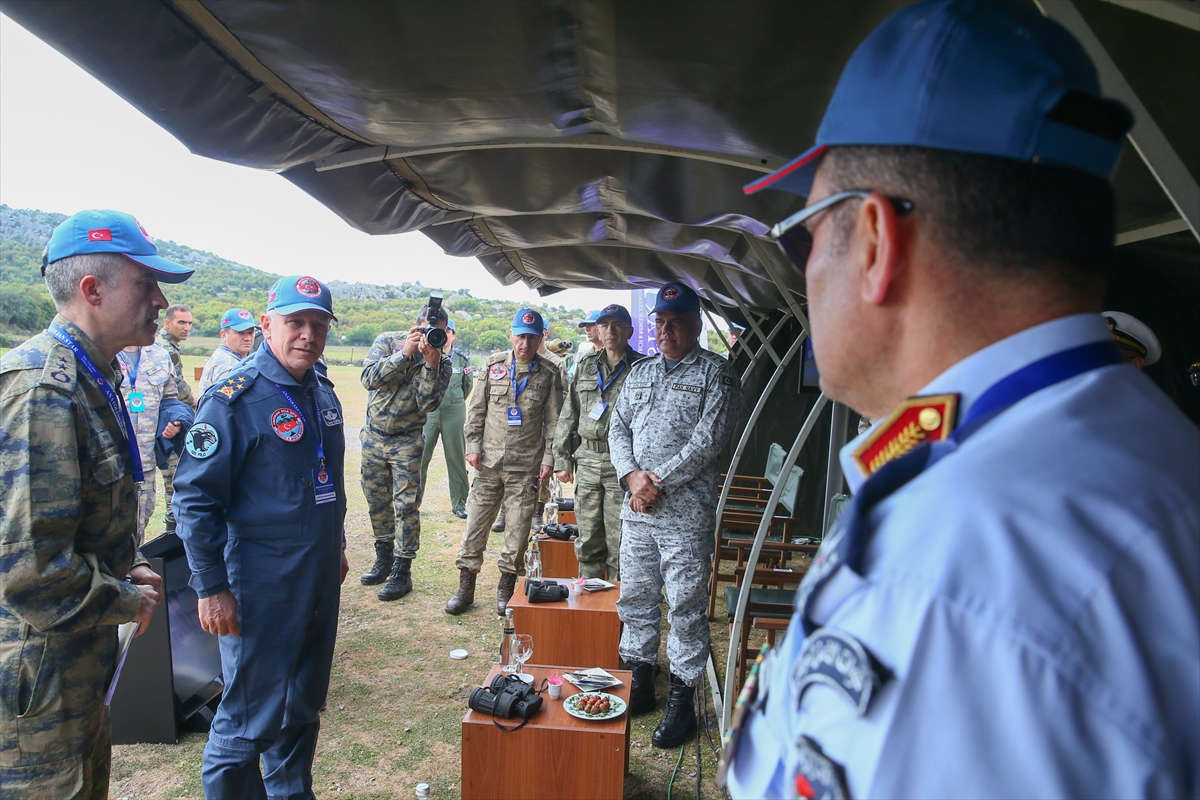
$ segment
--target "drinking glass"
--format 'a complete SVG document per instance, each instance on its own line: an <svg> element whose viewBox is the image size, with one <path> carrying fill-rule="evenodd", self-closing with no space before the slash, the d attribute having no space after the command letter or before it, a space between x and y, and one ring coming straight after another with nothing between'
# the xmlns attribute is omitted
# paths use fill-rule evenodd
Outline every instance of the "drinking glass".
<svg viewBox="0 0 1200 800"><path fill-rule="evenodd" d="M517 672L518 677L523 677L523 673L524 665L531 657L533 653L533 640L531 635L527 634L517 634L515 637L515 651L514 656L518 663Z"/></svg>

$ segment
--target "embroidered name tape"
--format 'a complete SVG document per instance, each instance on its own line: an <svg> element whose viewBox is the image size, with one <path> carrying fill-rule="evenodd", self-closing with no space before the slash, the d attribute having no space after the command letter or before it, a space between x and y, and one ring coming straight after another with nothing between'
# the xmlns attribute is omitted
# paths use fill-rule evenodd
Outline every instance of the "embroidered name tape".
<svg viewBox="0 0 1200 800"><path fill-rule="evenodd" d="M683 391L695 394L701 394L703 390L701 386L697 386L679 383L672 383L671 388L675 390Z"/></svg>

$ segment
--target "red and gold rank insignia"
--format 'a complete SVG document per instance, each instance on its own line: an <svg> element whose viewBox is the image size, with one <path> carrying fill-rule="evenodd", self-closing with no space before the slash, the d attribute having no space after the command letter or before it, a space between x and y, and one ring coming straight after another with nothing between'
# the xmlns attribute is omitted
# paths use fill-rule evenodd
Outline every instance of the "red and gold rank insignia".
<svg viewBox="0 0 1200 800"><path fill-rule="evenodd" d="M907 453L925 441L943 441L956 428L959 394L946 394L914 397L902 402L851 455L865 477L869 476L888 462Z"/></svg>

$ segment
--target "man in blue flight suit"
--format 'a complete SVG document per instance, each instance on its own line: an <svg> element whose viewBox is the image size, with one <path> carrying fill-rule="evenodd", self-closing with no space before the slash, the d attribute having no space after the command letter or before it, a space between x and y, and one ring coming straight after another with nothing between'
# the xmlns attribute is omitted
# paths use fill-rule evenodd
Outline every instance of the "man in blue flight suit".
<svg viewBox="0 0 1200 800"><path fill-rule="evenodd" d="M1200 463L1198 430L1146 376L1122 360L1100 311L1112 258L1117 203L1109 181L1133 117L1120 103L1102 97L1095 70L1081 45L1029 3L956 1L911 4L882 23L848 61L810 152L745 189L781 188L808 198L808 205L771 231L806 278L813 343L824 393L879 421L844 448L841 459L854 496L799 587L788 635L747 680L727 749L727 779L734 797L1196 797L1200 789Z"/></svg>
<svg viewBox="0 0 1200 800"><path fill-rule="evenodd" d="M262 321L265 344L223 381L212 386L204 395L176 474L174 508L192 572L191 584L199 596L199 617L204 630L219 636L225 689L204 754L202 777L206 798L311 798L311 771L322 709L327 693L338 619L340 585L349 570L344 551L344 438L341 406L330 380L313 369L323 351L333 314L331 295L326 285L309 276L290 276L274 283Z"/></svg>

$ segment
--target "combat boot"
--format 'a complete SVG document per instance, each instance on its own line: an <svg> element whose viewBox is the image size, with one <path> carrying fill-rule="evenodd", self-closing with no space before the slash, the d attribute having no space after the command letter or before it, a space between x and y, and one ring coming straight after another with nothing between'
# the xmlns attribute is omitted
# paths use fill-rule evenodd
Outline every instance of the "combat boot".
<svg viewBox="0 0 1200 800"><path fill-rule="evenodd" d="M531 521L531 529L533 533L540 533L544 526L544 521L543 517L545 505L543 502L538 502L535 508L535 511Z"/></svg>
<svg viewBox="0 0 1200 800"><path fill-rule="evenodd" d="M455 594L447 603L445 607L446 614L458 615L463 613L473 604L477 575L464 568L460 568L460 579L459 586Z"/></svg>
<svg viewBox="0 0 1200 800"><path fill-rule="evenodd" d="M362 585L376 585L384 582L387 578L392 569L394 558L394 543L390 540L385 542L377 540L374 543L376 559L371 569L359 578Z"/></svg>
<svg viewBox="0 0 1200 800"><path fill-rule="evenodd" d="M413 587L411 576L411 559L400 557L394 559L393 565L385 585L378 591L378 598L382 601L389 601L399 599L411 592Z"/></svg>
<svg viewBox="0 0 1200 800"><path fill-rule="evenodd" d="M657 668L655 663L631 663L632 677L629 706L631 715L638 715L650 712L655 709L656 705L655 689L654 684Z"/></svg>
<svg viewBox="0 0 1200 800"><path fill-rule="evenodd" d="M652 746L663 749L671 749L684 744L695 728L696 718L693 703L696 688L686 685L682 679L672 673L670 677L670 689L666 708L662 719L652 736Z"/></svg>
<svg viewBox="0 0 1200 800"><path fill-rule="evenodd" d="M512 573L501 573L498 585L497 594L497 614L503 617L508 602L514 593L517 576Z"/></svg>
<svg viewBox="0 0 1200 800"><path fill-rule="evenodd" d="M502 507L498 518L491 527L491 532L504 532L506 525L506 510Z"/></svg>

